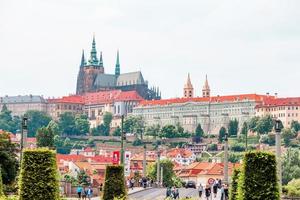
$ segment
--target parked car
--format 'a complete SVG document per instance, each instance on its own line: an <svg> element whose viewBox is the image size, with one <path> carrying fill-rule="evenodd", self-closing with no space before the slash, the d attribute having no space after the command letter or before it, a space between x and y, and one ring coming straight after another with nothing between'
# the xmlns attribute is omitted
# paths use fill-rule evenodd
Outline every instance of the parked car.
<svg viewBox="0 0 300 200"><path fill-rule="evenodd" d="M196 183L193 181L188 181L185 186L187 188L195 188L196 190Z"/></svg>

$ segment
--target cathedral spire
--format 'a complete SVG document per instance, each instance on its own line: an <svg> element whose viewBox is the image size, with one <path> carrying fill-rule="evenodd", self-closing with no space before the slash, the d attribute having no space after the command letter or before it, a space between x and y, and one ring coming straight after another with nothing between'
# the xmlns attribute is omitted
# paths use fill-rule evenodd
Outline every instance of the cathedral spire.
<svg viewBox="0 0 300 200"><path fill-rule="evenodd" d="M81 68L85 66L86 64L86 62L84 54L84 50L82 50L81 64L80 65Z"/></svg>
<svg viewBox="0 0 300 200"><path fill-rule="evenodd" d="M194 95L194 89L190 79L190 75L188 72L188 76L186 84L184 86L184 97L187 98L192 98Z"/></svg>
<svg viewBox="0 0 300 200"><path fill-rule="evenodd" d="M96 48L95 35L93 35L93 39L91 52L89 62L90 65L98 65L98 61Z"/></svg>
<svg viewBox="0 0 300 200"><path fill-rule="evenodd" d="M206 74L206 78L202 91L202 96L205 97L210 97L210 87L209 87L207 75Z"/></svg>
<svg viewBox="0 0 300 200"><path fill-rule="evenodd" d="M115 70L115 75L118 76L120 75L120 67L119 54L119 49L117 52L117 56Z"/></svg>
<svg viewBox="0 0 300 200"><path fill-rule="evenodd" d="M102 67L103 67L103 61L102 52L101 50L100 55L99 66Z"/></svg>

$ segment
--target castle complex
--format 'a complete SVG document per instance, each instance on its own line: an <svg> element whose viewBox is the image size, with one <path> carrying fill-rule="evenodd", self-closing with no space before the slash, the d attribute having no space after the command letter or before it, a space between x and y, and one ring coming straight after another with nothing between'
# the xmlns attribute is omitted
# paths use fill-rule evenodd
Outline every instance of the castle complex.
<svg viewBox="0 0 300 200"><path fill-rule="evenodd" d="M139 95L145 99L149 100L154 99L161 99L161 93L158 88L148 88L148 82L144 80L142 73L140 71L125 73L121 73L121 69L119 55L119 50L117 54L115 69L115 74L106 74L103 61L102 52L101 52L98 60L96 46L95 37L93 37L92 47L89 60L86 63L84 52L82 52L81 62L79 71L77 79L76 95L82 95L86 93L93 92L113 90L132 91L136 91Z"/></svg>

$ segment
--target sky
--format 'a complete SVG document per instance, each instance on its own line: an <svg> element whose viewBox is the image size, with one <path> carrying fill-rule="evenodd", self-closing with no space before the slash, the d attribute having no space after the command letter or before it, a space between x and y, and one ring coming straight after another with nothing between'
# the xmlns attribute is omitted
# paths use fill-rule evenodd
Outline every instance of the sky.
<svg viewBox="0 0 300 200"><path fill-rule="evenodd" d="M120 50L121 73L141 70L145 79L149 81L149 86L159 86L162 93L162 98L183 97L183 87L189 72L196 96L200 96L206 73L211 89L212 95L225 95L245 93L271 94L278 93L280 97L293 96L300 96L300 0L253 0L249 1L229 0L72 0L0 0L0 96L33 94L48 97L56 97L74 94L76 89L76 82L82 50L89 56L93 34L95 34L97 50L103 52L104 65L106 73L113 73L116 60L116 51Z"/></svg>

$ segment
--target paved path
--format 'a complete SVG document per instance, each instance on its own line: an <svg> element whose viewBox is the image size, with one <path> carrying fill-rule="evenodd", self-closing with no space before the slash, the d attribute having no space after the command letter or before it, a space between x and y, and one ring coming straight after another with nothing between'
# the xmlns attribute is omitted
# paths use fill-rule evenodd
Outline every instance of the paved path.
<svg viewBox="0 0 300 200"><path fill-rule="evenodd" d="M166 189L164 188L153 188L148 190L147 190L134 193L135 194L129 194L129 200L161 200L165 199L166 195ZM180 188L179 190L179 194L180 198L189 197L195 198L200 200L197 189L190 188L186 189L184 188ZM218 194L216 198L213 198L213 196L210 197L209 200L220 200L220 192L218 192ZM201 200L206 200L203 195Z"/></svg>

